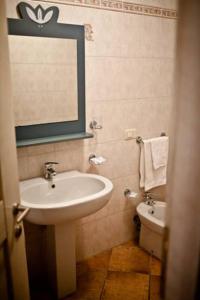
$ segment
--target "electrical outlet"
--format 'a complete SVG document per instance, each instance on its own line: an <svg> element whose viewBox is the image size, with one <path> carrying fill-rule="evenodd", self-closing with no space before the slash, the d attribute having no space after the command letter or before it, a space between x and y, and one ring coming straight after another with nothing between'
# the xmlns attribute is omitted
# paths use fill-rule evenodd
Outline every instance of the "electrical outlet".
<svg viewBox="0 0 200 300"><path fill-rule="evenodd" d="M135 128L131 128L129 129L125 129L125 139L127 140L136 138L136 129Z"/></svg>

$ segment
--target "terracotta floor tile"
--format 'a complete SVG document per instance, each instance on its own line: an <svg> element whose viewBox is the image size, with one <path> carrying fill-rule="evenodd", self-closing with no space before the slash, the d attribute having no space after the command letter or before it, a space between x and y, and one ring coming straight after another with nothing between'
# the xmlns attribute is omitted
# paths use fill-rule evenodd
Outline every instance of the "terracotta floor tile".
<svg viewBox="0 0 200 300"><path fill-rule="evenodd" d="M100 296L102 292L107 273L107 271L102 271L98 270L94 271L90 270L90 271L81 275L77 278L77 291L73 294L65 298L65 300L100 300Z"/></svg>
<svg viewBox="0 0 200 300"><path fill-rule="evenodd" d="M111 271L116 271L129 272L133 271L134 272L149 273L149 266L150 256L145 251L138 247L134 246L132 247L124 245L122 245L117 247L113 248L111 256L108 270Z"/></svg>
<svg viewBox="0 0 200 300"><path fill-rule="evenodd" d="M103 252L88 259L81 262L77 263L77 276L79 276L86 272L87 272L90 270L107 270L108 268L110 258L111 254L111 250L109 250Z"/></svg>
<svg viewBox="0 0 200 300"><path fill-rule="evenodd" d="M101 300L148 300L149 277L149 275L145 274L123 272L109 272L107 277L102 295Z"/></svg>
<svg viewBox="0 0 200 300"><path fill-rule="evenodd" d="M150 271L151 275L155 275L160 276L161 274L161 261L158 259L154 257L151 257L150 260Z"/></svg>
<svg viewBox="0 0 200 300"><path fill-rule="evenodd" d="M150 300L160 300L160 280L161 264L159 260L153 257L137 246L137 245L134 241L130 241L122 245L114 247L112 250L106 251L99 254L77 264L77 291L73 294L65 298L65 300L148 300L148 294L150 291ZM41 291L38 293L32 293L32 299L43 300L53 300L51 293L47 291ZM150 288L149 285L149 273L151 273Z"/></svg>
<svg viewBox="0 0 200 300"><path fill-rule="evenodd" d="M160 276L151 276L150 283L150 300L160 300Z"/></svg>
<svg viewBox="0 0 200 300"><path fill-rule="evenodd" d="M102 252L102 253L92 257L87 261L90 269L101 270L107 270L108 268L109 263L111 254L112 251L110 250Z"/></svg>

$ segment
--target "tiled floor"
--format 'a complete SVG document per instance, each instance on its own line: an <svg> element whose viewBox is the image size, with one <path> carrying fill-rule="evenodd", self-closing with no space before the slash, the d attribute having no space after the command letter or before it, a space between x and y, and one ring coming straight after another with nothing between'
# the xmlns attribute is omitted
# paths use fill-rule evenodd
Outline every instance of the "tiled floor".
<svg viewBox="0 0 200 300"><path fill-rule="evenodd" d="M132 242L128 242L128 243L115 247L110 251L106 251L96 256L78 264L77 267L78 287L76 293L66 298L66 300L135 300L159 300L160 272L160 261L152 257Z"/></svg>
<svg viewBox="0 0 200 300"><path fill-rule="evenodd" d="M89 259L77 264L77 291L73 294L65 298L65 300L160 300L160 276L161 270L160 261L152 257L132 242L128 242L128 243L115 247L112 250L106 251ZM43 294L42 300L48 300L50 299ZM36 300L41 300L38 296Z"/></svg>

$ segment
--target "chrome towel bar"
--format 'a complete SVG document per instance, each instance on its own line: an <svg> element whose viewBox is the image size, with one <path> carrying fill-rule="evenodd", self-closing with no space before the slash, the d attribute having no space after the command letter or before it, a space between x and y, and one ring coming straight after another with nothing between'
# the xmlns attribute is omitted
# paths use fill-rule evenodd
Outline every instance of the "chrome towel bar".
<svg viewBox="0 0 200 300"><path fill-rule="evenodd" d="M141 136L137 136L136 139L136 143L141 144L139 143L143 143L143 138ZM161 135L159 136L166 136L166 133L165 132L161 132Z"/></svg>

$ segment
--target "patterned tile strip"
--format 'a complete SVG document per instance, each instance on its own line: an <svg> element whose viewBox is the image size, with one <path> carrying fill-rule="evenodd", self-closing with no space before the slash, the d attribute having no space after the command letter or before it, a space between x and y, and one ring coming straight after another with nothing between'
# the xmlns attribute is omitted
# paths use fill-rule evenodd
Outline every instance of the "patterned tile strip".
<svg viewBox="0 0 200 300"><path fill-rule="evenodd" d="M139 14L153 16L167 18L177 18L177 11L171 9L167 9L163 8L155 7L144 5L140 5L129 2L123 2L123 11L126 12L137 14Z"/></svg>
<svg viewBox="0 0 200 300"><path fill-rule="evenodd" d="M90 24L84 24L85 32L85 37L87 41L94 41L93 36L93 32L92 25Z"/></svg>
<svg viewBox="0 0 200 300"><path fill-rule="evenodd" d="M122 1L112 0L101 0L101 9L105 9L112 10L122 11L122 7L123 7Z"/></svg>
<svg viewBox="0 0 200 300"><path fill-rule="evenodd" d="M106 10L116 11L134 14L144 15L172 19L177 19L178 15L176 10L163 8L159 7L151 6L146 5L136 4L132 2L116 0L43 0L43 2L54 3L64 4L78 6L88 7L101 9ZM41 0L33 0L36 1L40 1L41 3Z"/></svg>

